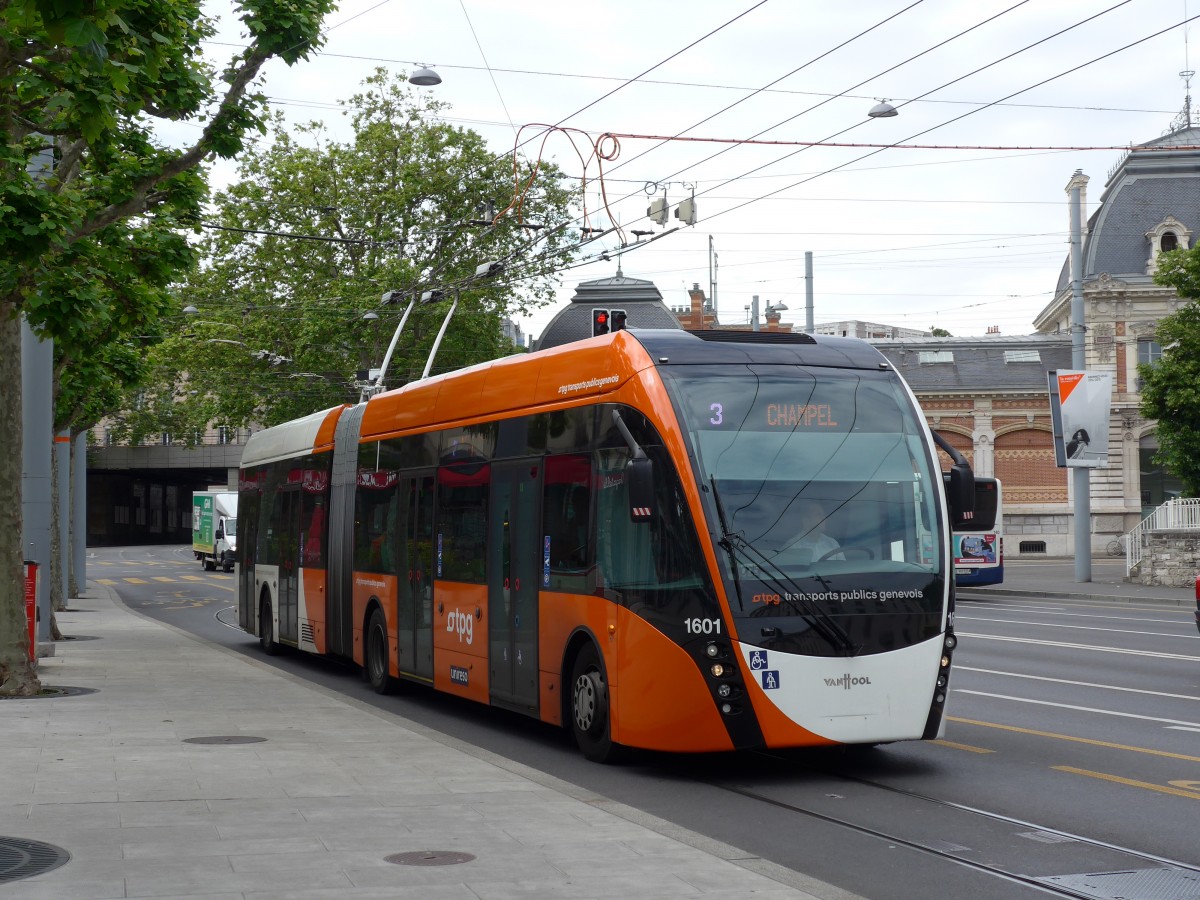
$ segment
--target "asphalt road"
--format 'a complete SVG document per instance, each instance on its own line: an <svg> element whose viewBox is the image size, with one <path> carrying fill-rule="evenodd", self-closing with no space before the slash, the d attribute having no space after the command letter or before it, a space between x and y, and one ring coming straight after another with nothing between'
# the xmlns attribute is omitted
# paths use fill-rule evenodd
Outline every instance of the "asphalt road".
<svg viewBox="0 0 1200 900"><path fill-rule="evenodd" d="M562 732L528 719L415 688L389 698L370 693L354 669L292 652L267 661L295 675L336 688L379 707L854 892L872 898L974 897L983 900L1050 894L1085 897L1200 898L1200 846L1194 838L1200 815L1200 641L1189 609L1143 602L1121 604L1048 598L994 597L960 602L956 625L959 634L946 739L871 749L681 756L642 754L626 766L599 766L585 762ZM234 575L203 572L186 547L134 547L92 551L87 575L112 586L131 608L263 661L256 639L236 629Z"/></svg>

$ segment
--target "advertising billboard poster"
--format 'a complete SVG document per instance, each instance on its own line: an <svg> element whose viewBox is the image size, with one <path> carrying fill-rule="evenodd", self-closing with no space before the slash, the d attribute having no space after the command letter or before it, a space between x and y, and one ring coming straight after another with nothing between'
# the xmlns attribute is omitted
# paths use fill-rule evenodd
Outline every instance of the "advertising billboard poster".
<svg viewBox="0 0 1200 900"><path fill-rule="evenodd" d="M953 539L953 553L955 566L970 566L991 565L998 562L999 535L994 533L976 533L972 534L954 534Z"/></svg>
<svg viewBox="0 0 1200 900"><path fill-rule="evenodd" d="M1072 370L1050 370L1049 375L1050 401L1054 435L1056 462L1059 467L1106 467L1112 394L1112 373Z"/></svg>

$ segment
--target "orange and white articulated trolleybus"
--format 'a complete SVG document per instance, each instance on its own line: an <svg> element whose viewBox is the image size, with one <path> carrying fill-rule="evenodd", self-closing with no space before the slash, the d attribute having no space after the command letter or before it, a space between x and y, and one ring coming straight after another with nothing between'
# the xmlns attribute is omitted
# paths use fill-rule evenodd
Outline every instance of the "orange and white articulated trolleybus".
<svg viewBox="0 0 1200 900"><path fill-rule="evenodd" d="M603 762L625 747L688 752L933 739L941 734L953 647L952 511L968 516L974 490L971 472L961 454L946 480L936 464L935 441L909 388L881 354L864 341L801 334L633 329L434 377L256 433L247 441L240 474L239 621L272 654L282 645L354 661L378 692L412 681L569 728L586 757Z"/></svg>

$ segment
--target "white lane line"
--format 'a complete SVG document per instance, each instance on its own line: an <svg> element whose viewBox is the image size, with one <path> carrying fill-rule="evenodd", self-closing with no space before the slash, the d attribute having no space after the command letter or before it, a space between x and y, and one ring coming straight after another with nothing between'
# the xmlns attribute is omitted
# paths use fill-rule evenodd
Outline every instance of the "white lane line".
<svg viewBox="0 0 1200 900"><path fill-rule="evenodd" d="M1178 694L1138 689L1120 686L1053 678L1022 673L1018 673L959 665L954 665L953 671L967 671L1069 685L1140 694L1164 698L1200 701L1200 696Z"/></svg>
<svg viewBox="0 0 1200 900"><path fill-rule="evenodd" d="M1006 695L960 689L955 692L960 693L1007 700L1034 705L1038 705L1098 714L1167 724L1168 726L1182 726L1190 729L1194 728L1200 731L1200 723L1134 714L1102 709L1017 697Z"/></svg>
<svg viewBox="0 0 1200 900"><path fill-rule="evenodd" d="M1027 608L1031 611L1043 612L1048 611L1060 616L1094 619L1159 624L1178 624L1180 620L1160 620L1126 616L1109 616L1103 615L1060 612L1052 608ZM991 612L1014 611L1018 610L1027 611L1022 607L1003 607L989 604L987 611ZM977 619L978 617L967 614L956 613L956 619ZM1181 620L1186 623L1192 620L1186 616Z"/></svg>
<svg viewBox="0 0 1200 900"><path fill-rule="evenodd" d="M1174 726L1167 726L1167 730L1177 730L1200 733L1200 727Z"/></svg>
<svg viewBox="0 0 1200 900"><path fill-rule="evenodd" d="M988 603L986 607L978 608L989 612L1013 610L1043 612L1049 612L1057 614L1067 615L1067 613L1060 612L1065 608L1060 606L1039 605L1019 603ZM977 607L970 607L973 611Z"/></svg>
<svg viewBox="0 0 1200 900"><path fill-rule="evenodd" d="M1007 624L1017 624L1045 628L1054 628L1084 630L1133 635L1178 638L1196 641L1200 641L1200 633L1194 634L1177 634L1137 631L1115 628L1106 628L1068 624L1035 622L977 617L970 617L971 621Z"/></svg>
<svg viewBox="0 0 1200 900"><path fill-rule="evenodd" d="M1048 641L1044 640L962 632L955 632L960 637L966 637L983 640L1019 643L1103 652L1140 656L1163 659L1183 660L1192 663L1200 662L1200 656L1166 653L1063 642Z"/></svg>

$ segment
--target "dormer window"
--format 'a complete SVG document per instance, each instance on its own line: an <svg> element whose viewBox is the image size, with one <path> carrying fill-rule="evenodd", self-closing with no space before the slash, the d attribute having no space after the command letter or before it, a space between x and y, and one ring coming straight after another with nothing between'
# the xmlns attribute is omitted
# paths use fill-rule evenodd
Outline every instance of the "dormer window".
<svg viewBox="0 0 1200 900"><path fill-rule="evenodd" d="M1152 275L1156 272L1158 264L1158 257L1160 253L1178 249L1189 249L1191 242L1191 232L1179 220L1172 216L1168 216L1145 235L1149 243L1149 254L1146 266L1146 274Z"/></svg>

